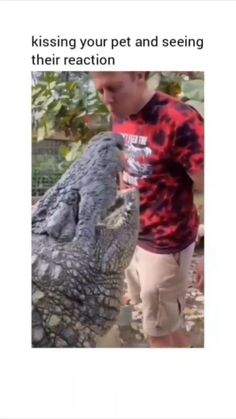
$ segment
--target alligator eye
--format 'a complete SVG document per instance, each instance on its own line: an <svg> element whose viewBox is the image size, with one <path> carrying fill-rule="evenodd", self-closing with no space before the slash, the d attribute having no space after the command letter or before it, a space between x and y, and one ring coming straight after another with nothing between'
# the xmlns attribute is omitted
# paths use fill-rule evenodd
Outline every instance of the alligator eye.
<svg viewBox="0 0 236 419"><path fill-rule="evenodd" d="M116 147L121 151L123 151L123 148L121 144L116 144Z"/></svg>

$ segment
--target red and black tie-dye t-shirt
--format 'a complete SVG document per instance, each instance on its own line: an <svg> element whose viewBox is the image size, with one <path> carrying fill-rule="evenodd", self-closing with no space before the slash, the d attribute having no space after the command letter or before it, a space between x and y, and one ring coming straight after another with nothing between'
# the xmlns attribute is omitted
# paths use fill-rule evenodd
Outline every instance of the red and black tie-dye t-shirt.
<svg viewBox="0 0 236 419"><path fill-rule="evenodd" d="M113 120L113 131L123 135L125 142L125 152L127 167L123 174L124 183L138 187L140 194L140 206L141 228L139 239L139 245L150 251L158 253L173 253L184 249L195 240L198 226L198 218L196 209L193 202L193 182L191 177L203 171L204 159L204 124L203 119L198 112L191 107L168 95L158 91L137 115L131 115L127 120Z"/></svg>

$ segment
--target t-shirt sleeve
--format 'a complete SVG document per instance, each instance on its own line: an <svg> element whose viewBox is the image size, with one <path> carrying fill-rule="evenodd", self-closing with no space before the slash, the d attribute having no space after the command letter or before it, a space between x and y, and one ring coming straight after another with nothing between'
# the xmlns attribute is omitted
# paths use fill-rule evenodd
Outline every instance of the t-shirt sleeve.
<svg viewBox="0 0 236 419"><path fill-rule="evenodd" d="M182 165L190 176L194 176L204 171L204 121L200 114L192 108L186 106L184 111L179 113L176 124L173 141L173 146L172 150L174 155L175 160Z"/></svg>

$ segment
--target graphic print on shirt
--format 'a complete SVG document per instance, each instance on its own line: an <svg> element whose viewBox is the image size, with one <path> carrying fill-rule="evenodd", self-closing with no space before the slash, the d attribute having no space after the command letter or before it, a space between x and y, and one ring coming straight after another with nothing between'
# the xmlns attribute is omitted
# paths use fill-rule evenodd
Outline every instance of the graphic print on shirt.
<svg viewBox="0 0 236 419"><path fill-rule="evenodd" d="M125 143L125 148L124 150L128 171L124 171L123 176L124 181L129 184L134 186L138 186L140 179L146 178L152 174L153 169L152 165L148 164L146 161L147 158L152 155L152 150L147 146L148 141L148 137L144 136L132 135L133 134L122 133Z"/></svg>

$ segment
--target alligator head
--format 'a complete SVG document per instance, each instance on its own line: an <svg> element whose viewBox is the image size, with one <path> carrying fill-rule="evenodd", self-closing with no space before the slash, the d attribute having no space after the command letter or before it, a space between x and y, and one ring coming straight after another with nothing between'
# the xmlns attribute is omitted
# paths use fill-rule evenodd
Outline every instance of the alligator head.
<svg viewBox="0 0 236 419"><path fill-rule="evenodd" d="M57 347L70 346L74 347L95 346L97 336L104 334L116 320L120 308L124 271L129 264L137 243L139 228L139 202L137 190L132 189L124 191L119 191L117 178L123 167L121 152L123 148L123 137L117 134L107 133L94 138L82 159L74 163L54 187L49 190L39 202L32 218L32 301L33 305L32 324L32 345L38 347Z"/></svg>

